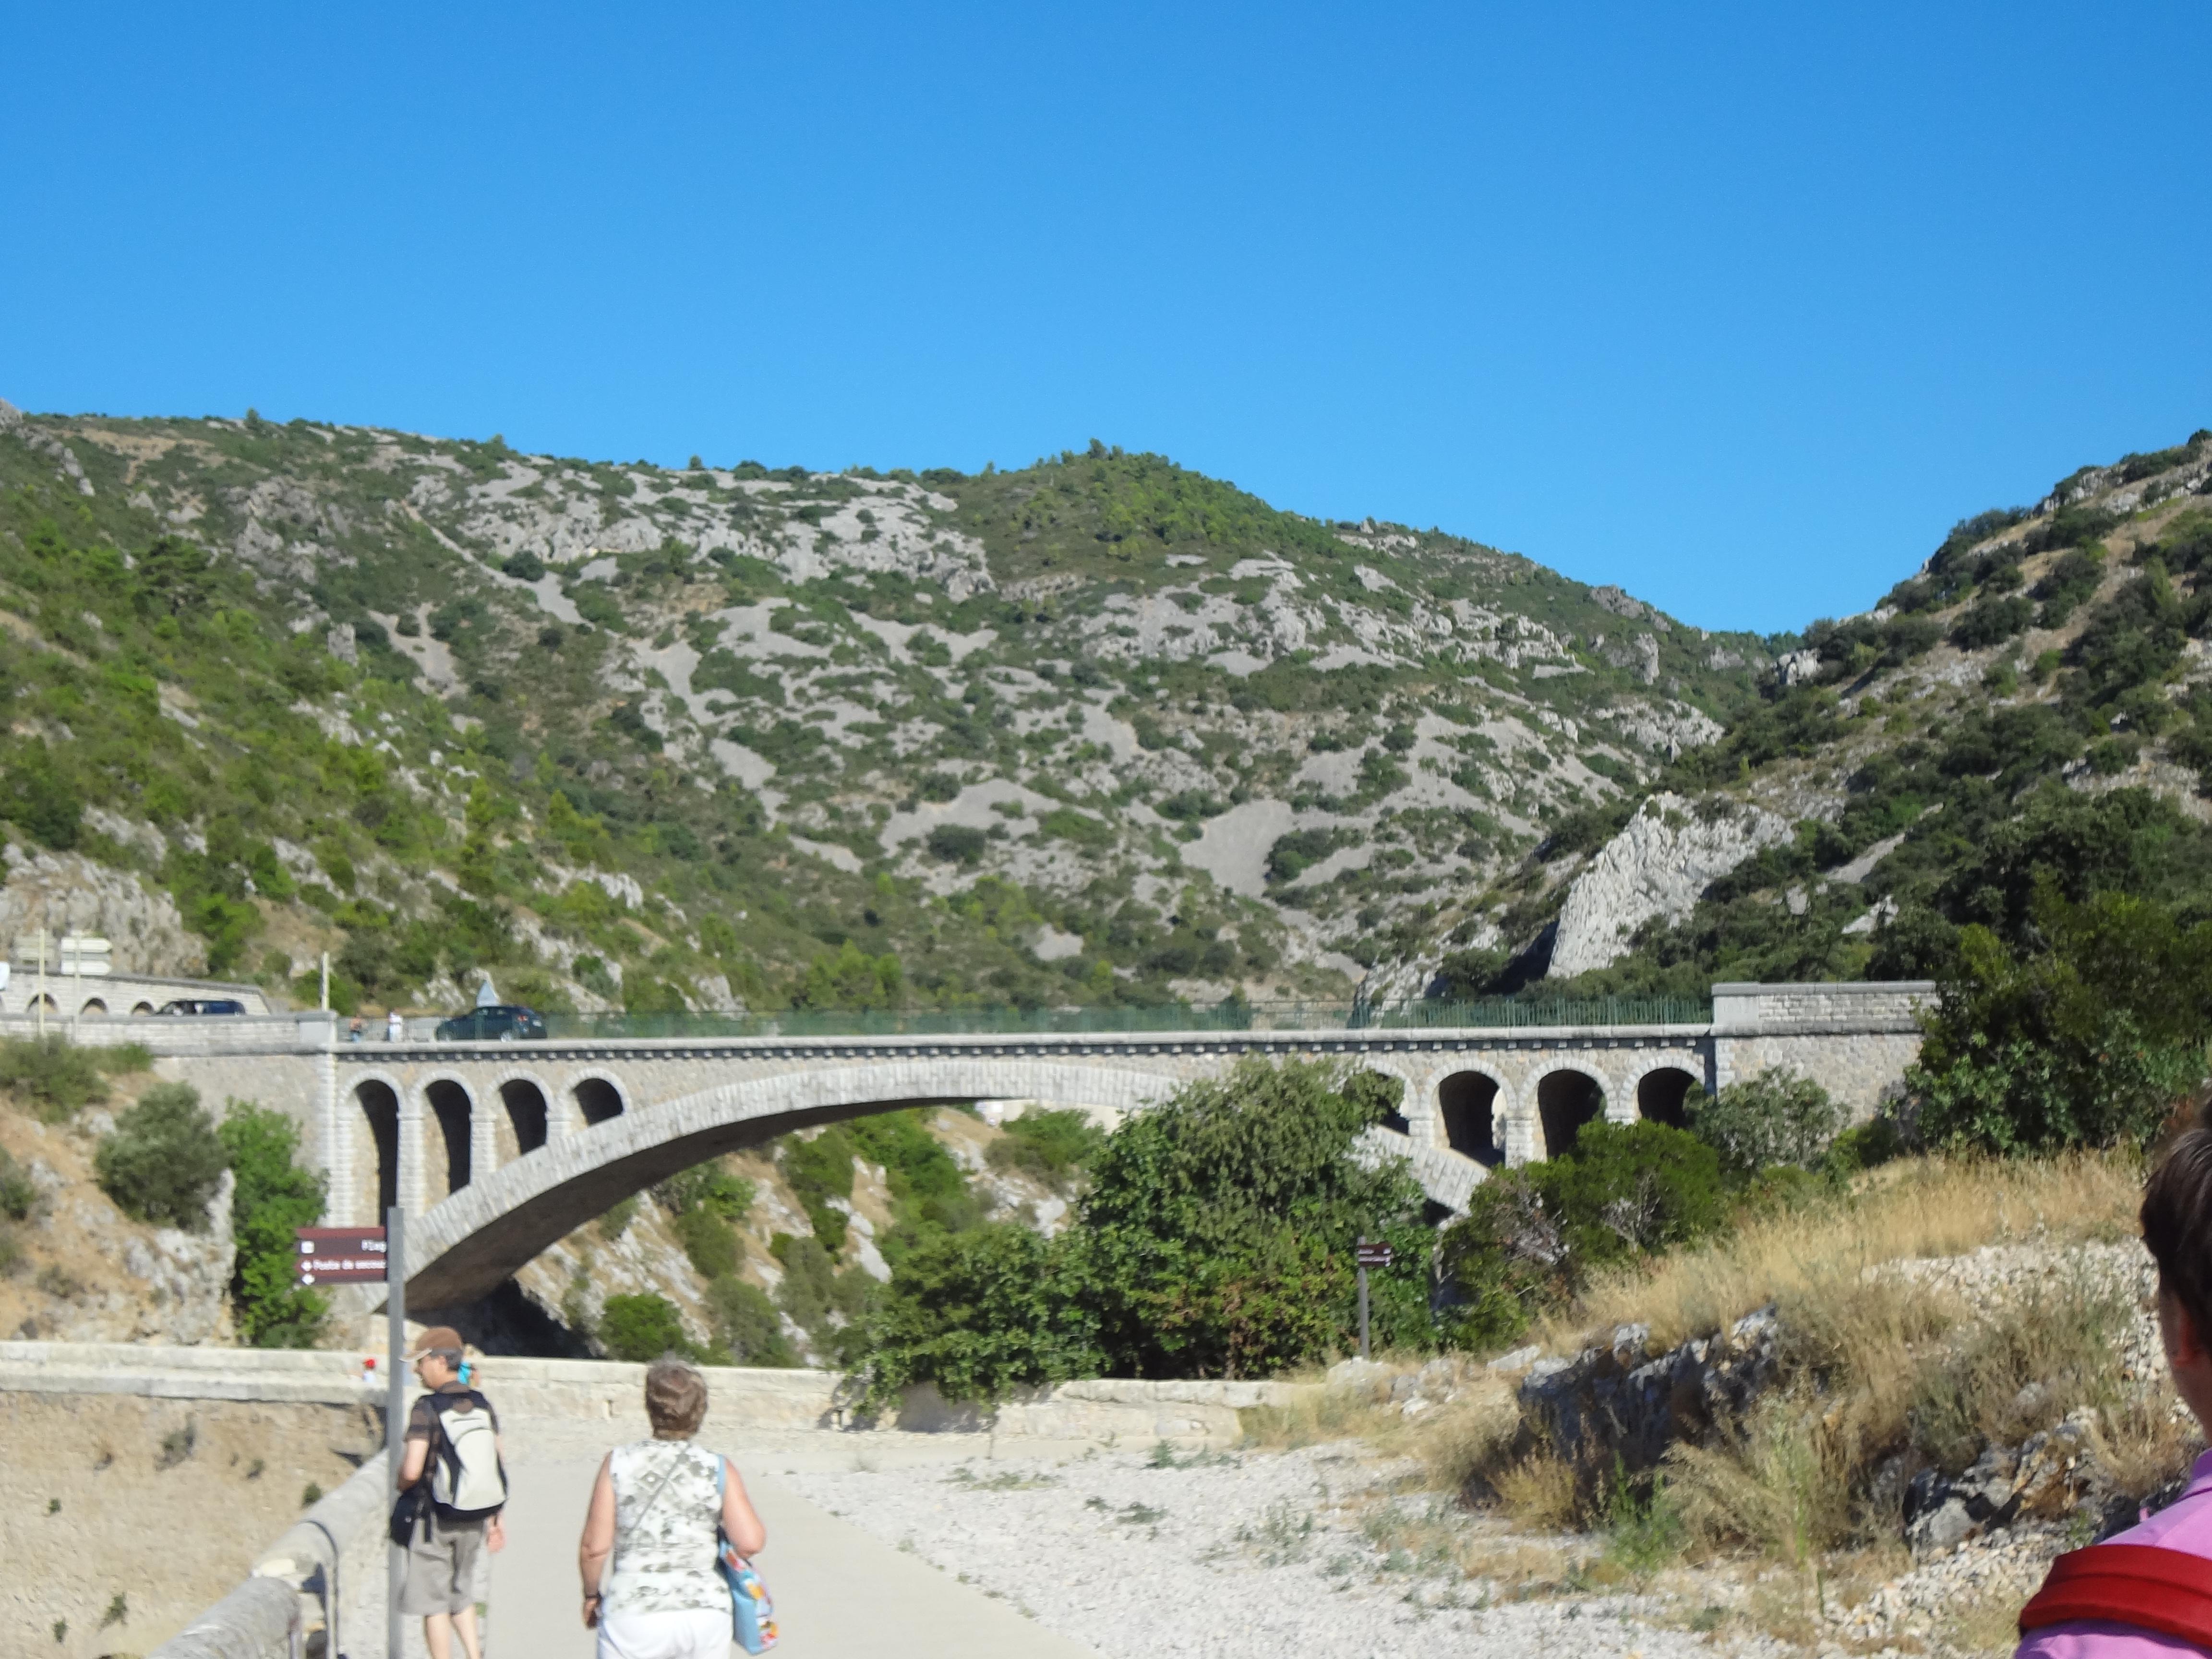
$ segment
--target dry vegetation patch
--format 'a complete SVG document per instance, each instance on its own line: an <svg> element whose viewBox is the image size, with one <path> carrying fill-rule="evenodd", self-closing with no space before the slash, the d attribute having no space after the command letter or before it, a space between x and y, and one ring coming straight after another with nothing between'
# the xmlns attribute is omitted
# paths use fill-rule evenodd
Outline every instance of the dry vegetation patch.
<svg viewBox="0 0 2212 1659"><path fill-rule="evenodd" d="M1519 1407L1526 1357L1504 1372L1465 1359L1441 1386L1436 1363L1396 1364L1282 1412L1247 1414L1255 1440L1281 1445L1355 1434L1455 1498L1451 1560L1460 1571L1526 1595L1613 1587L1661 1595L1698 1629L1731 1629L1858 1651L1898 1644L1971 1653L2004 1645L1993 1635L2018 1607L2013 1581L2084 1532L2092 1508L2151 1494L2187 1465L2196 1438L2166 1379L2147 1303L2153 1275L2135 1237L2141 1165L2122 1156L2076 1155L2041 1162L1907 1160L1861 1176L1850 1188L1756 1215L1700 1245L1594 1279L1577 1302L1539 1327L1541 1346L1565 1358L1612 1346L1621 1326L1649 1328L1640 1352L1654 1357L1771 1307L1780 1338L1771 1380L1745 1411L1671 1447L1656 1470L1570 1460L1537 1433ZM1958 1479L1990 1448L2021 1448L2019 1525L1917 1565L1904 1540L1906 1485L1920 1470ZM1407 1534L1392 1547L1436 1554L1441 1523L1389 1501L1369 1523ZM2032 1449L2064 1435L2069 1451L2038 1462Z"/></svg>
<svg viewBox="0 0 2212 1659"><path fill-rule="evenodd" d="M1804 1309L1852 1297L1865 1270L1887 1262L1963 1255L1986 1246L2028 1239L2058 1243L2131 1238L2141 1193L2141 1170L2132 1159L2110 1154L2074 1154L2043 1161L1902 1160L1867 1173L1847 1194L1747 1218L1723 1235L1635 1267L1596 1275L1571 1308L1544 1322L1538 1338L1549 1351L1572 1352L1594 1332L1627 1324L1645 1325L1654 1346L1665 1347L1723 1328L1747 1313L1769 1304Z"/></svg>

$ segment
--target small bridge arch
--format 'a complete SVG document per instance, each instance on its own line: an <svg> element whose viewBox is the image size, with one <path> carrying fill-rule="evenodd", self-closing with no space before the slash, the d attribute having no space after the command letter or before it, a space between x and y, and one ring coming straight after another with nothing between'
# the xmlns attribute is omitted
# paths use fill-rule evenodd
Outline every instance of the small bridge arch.
<svg viewBox="0 0 2212 1659"><path fill-rule="evenodd" d="M1615 1097L1601 1072L1593 1065L1580 1060L1548 1069L1536 1082L1534 1094L1540 1140L1539 1155L1548 1159L1571 1152L1576 1137L1585 1125L1605 1115L1608 1101Z"/></svg>

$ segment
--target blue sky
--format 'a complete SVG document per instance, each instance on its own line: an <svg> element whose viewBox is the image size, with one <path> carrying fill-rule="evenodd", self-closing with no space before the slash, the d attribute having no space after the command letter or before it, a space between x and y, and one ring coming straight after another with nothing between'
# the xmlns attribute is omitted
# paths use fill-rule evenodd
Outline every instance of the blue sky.
<svg viewBox="0 0 2212 1659"><path fill-rule="evenodd" d="M2212 227L2202 164L2212 14L2201 5L1004 7L66 8L14 3L4 13L9 117L0 130L0 395L34 410L312 416L619 459L1009 466L1094 437L1166 453L1302 512L1439 525L1633 590L1705 626L1780 629L1866 606L1971 511L2033 499L2076 465L2180 441L2212 417Z"/></svg>

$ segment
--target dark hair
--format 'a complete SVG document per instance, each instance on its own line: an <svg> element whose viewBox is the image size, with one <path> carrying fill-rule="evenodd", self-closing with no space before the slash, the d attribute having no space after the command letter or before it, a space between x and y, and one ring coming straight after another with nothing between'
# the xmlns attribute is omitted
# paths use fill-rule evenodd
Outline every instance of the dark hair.
<svg viewBox="0 0 2212 1659"><path fill-rule="evenodd" d="M2189 1313L2202 1341L2212 1344L2212 1128L2199 1126L2178 1134L2147 1183L2140 1213L2143 1243L2158 1267L2160 1293L2171 1296Z"/></svg>

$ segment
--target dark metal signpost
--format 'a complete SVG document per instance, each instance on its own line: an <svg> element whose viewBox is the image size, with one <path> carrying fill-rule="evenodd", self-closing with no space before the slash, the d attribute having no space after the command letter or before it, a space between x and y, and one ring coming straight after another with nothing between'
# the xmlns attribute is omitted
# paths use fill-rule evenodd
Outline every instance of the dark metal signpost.
<svg viewBox="0 0 2212 1659"><path fill-rule="evenodd" d="M383 1283L387 1286L386 1437L388 1496L395 1496L403 1455L406 1389L404 1363L405 1335L404 1211L396 1206L388 1211L386 1227L308 1228L296 1230L295 1277L302 1288L331 1285ZM395 1544L388 1555L387 1652L396 1655L403 1651L398 1601L404 1567L404 1553Z"/></svg>
<svg viewBox="0 0 2212 1659"><path fill-rule="evenodd" d="M1358 1304L1359 1353L1363 1360L1370 1358L1369 1272L1370 1268L1387 1269L1393 1261L1393 1249L1387 1243L1371 1243L1363 1237L1358 1242L1355 1250Z"/></svg>

